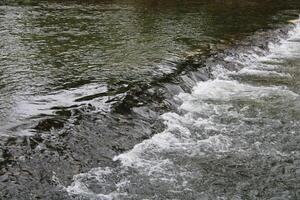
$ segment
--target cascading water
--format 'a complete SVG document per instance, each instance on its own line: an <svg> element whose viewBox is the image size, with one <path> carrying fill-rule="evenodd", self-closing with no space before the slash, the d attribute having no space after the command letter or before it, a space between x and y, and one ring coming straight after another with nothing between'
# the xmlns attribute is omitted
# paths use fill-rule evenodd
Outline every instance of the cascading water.
<svg viewBox="0 0 300 200"><path fill-rule="evenodd" d="M229 70L221 64L215 66L212 80L197 83L191 93L181 93L174 97L176 101L181 102L178 112L169 112L161 115L167 128L162 132L138 144L131 150L115 157L116 167L95 168L86 173L76 175L72 184L65 188L71 197L82 199L247 199L300 199L300 156L299 152L300 134L300 78L300 23L289 33L288 39L281 39L279 43L269 45L269 52L264 52L260 49L252 49L238 56L229 56L223 59L228 63L242 65L242 69L237 71Z"/></svg>
<svg viewBox="0 0 300 200"><path fill-rule="evenodd" d="M299 199L299 143L300 111L299 98L300 29L297 20L300 8L300 0L274 0L270 1L252 0L186 0L182 1L166 0L118 0L114 1L92 0L5 0L0 3L0 199L100 200L105 199L272 199ZM288 24L288 20L296 25Z"/></svg>

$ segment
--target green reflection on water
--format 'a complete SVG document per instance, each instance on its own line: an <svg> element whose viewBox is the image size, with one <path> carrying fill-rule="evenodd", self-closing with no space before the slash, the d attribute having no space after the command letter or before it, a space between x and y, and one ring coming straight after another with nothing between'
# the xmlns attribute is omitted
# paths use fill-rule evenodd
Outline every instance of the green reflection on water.
<svg viewBox="0 0 300 200"><path fill-rule="evenodd" d="M90 83L106 84L110 85L127 82L146 81L168 72L173 68L169 65L184 58L185 52L205 48L209 45L220 43L220 40L228 40L251 34L253 31L272 27L276 24L284 22L290 15L277 14L280 10L296 9L299 3L298 1L244 1L231 0L199 1L193 0L183 1L131 0L109 1L37 1L25 0L21 1L13 1L28 6L12 6L12 1L3 3L10 6L0 6L0 34L2 38L0 56L1 65L0 74L1 86L0 91L3 95L1 100L2 108L1 118L5 118L15 111L11 109L22 99L30 99L34 96L78 87Z"/></svg>

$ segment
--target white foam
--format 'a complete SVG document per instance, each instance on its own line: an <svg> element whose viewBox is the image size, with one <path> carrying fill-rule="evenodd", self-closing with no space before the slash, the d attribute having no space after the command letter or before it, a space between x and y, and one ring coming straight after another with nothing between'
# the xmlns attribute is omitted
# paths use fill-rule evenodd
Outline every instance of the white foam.
<svg viewBox="0 0 300 200"><path fill-rule="evenodd" d="M210 80L205 82L201 82L197 84L194 88L192 94L182 93L178 96L184 101L180 108L190 111L195 110L195 107L189 102L196 101L225 101L247 99L251 99L255 100L266 97L275 96L282 96L286 97L287 96L294 97L298 96L295 92L289 91L286 87L280 86L265 87L261 86L253 86L241 83L235 80L220 80L216 79L214 80ZM201 109L204 107L200 107Z"/></svg>
<svg viewBox="0 0 300 200"><path fill-rule="evenodd" d="M291 75L287 73L281 73L274 71L273 71L269 69L274 69L274 66L273 68L269 67L265 67L261 69L258 69L244 68L237 73L239 75L248 75L264 77L278 77L291 78ZM270 70L267 70L268 69Z"/></svg>
<svg viewBox="0 0 300 200"><path fill-rule="evenodd" d="M269 47L271 54L267 58L276 59L274 60L284 58L284 59L289 58L299 58L300 54L299 47L300 49L300 24L299 22L295 24L295 28L289 32L289 36L288 39L281 39L280 43L276 44L271 43L270 42Z"/></svg>
<svg viewBox="0 0 300 200"><path fill-rule="evenodd" d="M113 170L94 169L87 173L75 176L73 184L66 189L70 194L76 194L89 195L93 194L84 183L84 179L96 176L99 183L105 185L105 178L104 174L108 173L108 176L118 173L125 174L125 178L116 184L115 191L105 194L94 194L97 198L102 199L116 198L120 195L125 194L121 192L123 187L130 187L130 181L134 175L130 175L128 169L134 169L136 173L145 177L149 177L153 183L158 181L170 184L178 183L171 190L175 192L188 188L188 177L192 177L195 175L190 172L184 162L178 164L177 160L186 158L193 159L203 159L207 156L211 156L222 157L226 152L235 151L234 140L229 133L243 125L243 120L249 120L245 114L249 107L246 103L244 107L237 108L233 105L236 103L251 102L249 103L262 102L266 103L271 99L276 99L281 101L298 99L299 95L291 91L286 86L258 86L242 83L236 80L232 80L228 74L233 73L218 65L213 72L215 79L204 82L199 82L193 89L191 93L182 93L175 97L181 100L182 104L179 109L179 113L170 112L166 113L161 116L167 128L163 132L159 133L137 145L131 150L114 157L113 161L120 161L120 167ZM280 45L275 48L271 47L271 54L267 56L260 56L253 51L242 55L237 60L230 57L225 58L229 62L236 62L246 67L236 74L256 75L265 77L274 76L289 78L289 74L280 73L276 71L270 71L271 67L267 64L260 62L263 60L271 60L279 55L299 56L290 43L282 41ZM291 34L291 38L300 38L300 32L299 25L296 26L294 35ZM232 122L223 123L221 118L228 119L233 119ZM197 178L201 179L201 174L197 174ZM175 178L180 176L180 180ZM287 53L288 49L292 51ZM235 134L244 134L238 132ZM247 132L250 134L252 130ZM210 135L212 130L214 133Z"/></svg>

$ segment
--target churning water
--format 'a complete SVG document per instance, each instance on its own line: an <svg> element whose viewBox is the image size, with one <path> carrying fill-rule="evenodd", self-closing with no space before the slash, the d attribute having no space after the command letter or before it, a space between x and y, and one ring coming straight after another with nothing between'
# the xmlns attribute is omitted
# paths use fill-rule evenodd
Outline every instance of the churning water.
<svg viewBox="0 0 300 200"><path fill-rule="evenodd" d="M270 1L248 0L114 0L5 0L0 3L0 199L51 199L103 200L178 199L182 200L205 199L224 199L228 200L251 199L300 199L300 23L287 25L287 21L299 16L300 0L274 0Z"/></svg>
<svg viewBox="0 0 300 200"><path fill-rule="evenodd" d="M174 97L180 106L177 112L168 112L162 115L166 127L164 131L136 145L129 151L114 157L114 161L120 163L115 167L95 168L86 173L76 175L72 184L65 189L72 197L82 199L200 199L300 199L300 153L299 149L300 135L300 77L300 24L297 23L286 39L280 39L280 43L269 43L269 51L253 48L244 53L224 58L226 65L218 64L214 67L213 79L203 82L199 82L193 88L191 93L181 93ZM240 66L239 70L231 70L230 66Z"/></svg>

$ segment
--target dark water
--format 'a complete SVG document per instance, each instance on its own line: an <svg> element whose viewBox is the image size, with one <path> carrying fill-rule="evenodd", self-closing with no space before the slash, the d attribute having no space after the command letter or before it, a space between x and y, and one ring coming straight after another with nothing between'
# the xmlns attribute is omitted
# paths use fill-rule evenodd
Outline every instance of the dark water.
<svg viewBox="0 0 300 200"><path fill-rule="evenodd" d="M300 24L288 25L288 20L299 18L300 4L297 0L278 1L232 0L195 1L120 0L116 1L29 1L18 3L4 3L0 8L0 131L2 143L0 155L0 179L7 185L2 195L4 199L23 199L38 199L201 199L300 199L300 181L300 81ZM67 193L64 197L47 196L46 191ZM190 66L199 79L191 80L188 75ZM152 86L163 94L150 95ZM156 127L156 121L161 121L165 127ZM202 64L194 64L199 57L203 59ZM168 102L171 106L162 106L161 102Z"/></svg>
<svg viewBox="0 0 300 200"><path fill-rule="evenodd" d="M78 106L89 103L93 104L99 109L106 109L104 103L107 99L98 96L111 89L126 88L131 83L143 82L172 71L180 60L184 58L186 52L204 49L222 42L226 44L226 40L246 34L250 34L255 30L269 27L288 18L276 14L284 7L293 9L292 3L280 2L273 3L249 1L187 1L181 2L175 1L98 1L87 3L70 2L62 3L50 1L26 6L2 6L0 14L1 44L1 92L1 132L5 134L29 134L34 130L29 130L36 122L36 118L43 118L54 113L52 108ZM86 101L75 101L87 96L92 96ZM21 126L18 131L15 126Z"/></svg>

